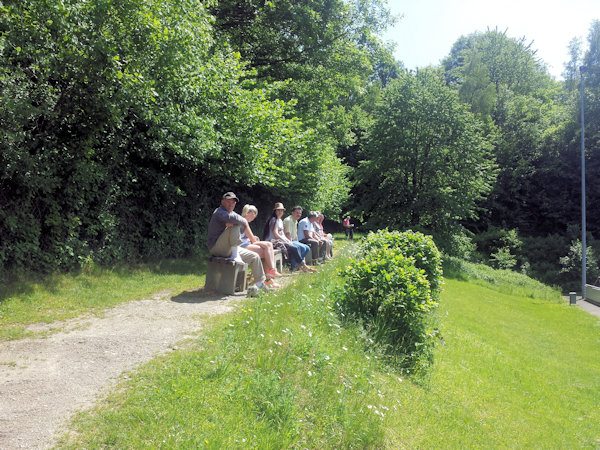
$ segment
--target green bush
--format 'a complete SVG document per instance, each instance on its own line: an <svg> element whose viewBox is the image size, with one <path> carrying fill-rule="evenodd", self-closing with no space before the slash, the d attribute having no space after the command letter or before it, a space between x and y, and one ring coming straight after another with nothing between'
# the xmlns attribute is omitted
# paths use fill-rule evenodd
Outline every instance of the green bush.
<svg viewBox="0 0 600 450"><path fill-rule="evenodd" d="M362 250L368 252L374 249L395 248L400 249L402 254L407 257L412 258L416 267L424 271L431 287L431 294L434 299L437 299L441 290L443 280L442 275L442 256L432 238L421 233L409 230L404 232L385 230L381 230L376 233L370 233L362 243Z"/></svg>
<svg viewBox="0 0 600 450"><path fill-rule="evenodd" d="M372 339L384 348L386 352L400 368L421 372L431 365L433 354L434 338L438 331L432 327L430 313L437 305L437 299L442 281L441 276L441 256L431 239L419 233L407 232L403 233L384 231L369 234L362 244L359 254L363 256L354 259L341 271L344 281L339 304L340 311L348 320L360 320Z"/></svg>

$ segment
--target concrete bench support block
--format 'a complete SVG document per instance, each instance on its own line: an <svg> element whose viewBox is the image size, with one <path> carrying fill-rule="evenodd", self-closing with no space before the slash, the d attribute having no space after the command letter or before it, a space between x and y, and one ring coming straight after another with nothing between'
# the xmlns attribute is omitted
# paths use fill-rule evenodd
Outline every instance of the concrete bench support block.
<svg viewBox="0 0 600 450"><path fill-rule="evenodd" d="M208 259L207 271L206 276L205 289L210 290L214 290L222 294L231 295L238 291L246 291L247 264L243 264L237 263L228 258L211 256Z"/></svg>

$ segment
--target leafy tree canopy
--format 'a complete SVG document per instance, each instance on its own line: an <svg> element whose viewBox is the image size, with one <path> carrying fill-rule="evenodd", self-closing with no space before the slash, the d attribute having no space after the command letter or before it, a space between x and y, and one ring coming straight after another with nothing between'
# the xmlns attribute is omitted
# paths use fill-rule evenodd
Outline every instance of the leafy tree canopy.
<svg viewBox="0 0 600 450"><path fill-rule="evenodd" d="M370 130L364 159L359 168L356 192L359 212L370 228L383 228L402 229L413 227L435 232L443 232L452 227L455 222L476 216L479 203L491 189L495 176L490 143L483 134L482 125L459 100L457 95L445 85L443 78L433 70L425 70L415 74L405 73L386 87L374 113L374 125Z"/></svg>

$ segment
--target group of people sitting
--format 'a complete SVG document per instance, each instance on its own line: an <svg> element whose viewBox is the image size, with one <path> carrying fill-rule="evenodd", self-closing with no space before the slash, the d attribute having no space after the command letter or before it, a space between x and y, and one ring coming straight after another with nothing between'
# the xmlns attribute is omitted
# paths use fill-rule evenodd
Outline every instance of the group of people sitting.
<svg viewBox="0 0 600 450"><path fill-rule="evenodd" d="M282 275L275 266L275 250L280 250L289 263L292 271L317 272L315 268L305 262L310 253L311 262L318 264L333 258L333 237L323 231L324 215L311 210L302 220L303 209L299 205L293 208L290 215L283 220L285 209L282 203L276 203L271 216L265 225L262 240L253 233L249 225L258 215L258 209L253 205L244 205L241 215L234 212L235 207L239 200L233 192L227 192L222 196L221 206L214 211L208 226L207 243L210 255L224 257L250 265L256 288L266 290L275 289L281 286L274 280Z"/></svg>

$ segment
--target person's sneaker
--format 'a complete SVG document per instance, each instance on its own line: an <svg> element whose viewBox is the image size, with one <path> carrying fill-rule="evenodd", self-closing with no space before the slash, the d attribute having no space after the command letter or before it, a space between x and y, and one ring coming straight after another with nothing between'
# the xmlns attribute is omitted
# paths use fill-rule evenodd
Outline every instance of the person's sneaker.
<svg viewBox="0 0 600 450"><path fill-rule="evenodd" d="M281 287L281 285L276 282L272 279L269 279L265 281L264 284L270 288L276 289Z"/></svg>
<svg viewBox="0 0 600 450"><path fill-rule="evenodd" d="M273 288L267 285L266 282L258 282L253 285L260 291L269 291L273 290Z"/></svg>
<svg viewBox="0 0 600 450"><path fill-rule="evenodd" d="M308 273L313 273L317 272L317 269L312 268L306 265L307 264L303 264L299 266L302 271Z"/></svg>
<svg viewBox="0 0 600 450"><path fill-rule="evenodd" d="M274 268L266 272L266 275L270 277L280 277L284 276L280 273Z"/></svg>

